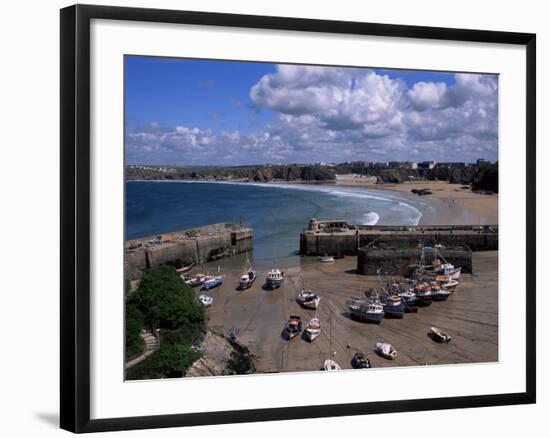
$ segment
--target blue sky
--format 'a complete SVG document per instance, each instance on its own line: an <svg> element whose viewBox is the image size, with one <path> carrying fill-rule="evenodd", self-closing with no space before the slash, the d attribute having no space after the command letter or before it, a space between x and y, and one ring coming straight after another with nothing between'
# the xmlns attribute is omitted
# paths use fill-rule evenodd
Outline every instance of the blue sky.
<svg viewBox="0 0 550 438"><path fill-rule="evenodd" d="M126 154L128 164L179 164L183 165L248 164L283 162L301 162L398 159L403 160L473 161L479 157L496 161L498 138L498 80L496 76L379 69L282 65L265 63L126 56L125 61Z"/></svg>

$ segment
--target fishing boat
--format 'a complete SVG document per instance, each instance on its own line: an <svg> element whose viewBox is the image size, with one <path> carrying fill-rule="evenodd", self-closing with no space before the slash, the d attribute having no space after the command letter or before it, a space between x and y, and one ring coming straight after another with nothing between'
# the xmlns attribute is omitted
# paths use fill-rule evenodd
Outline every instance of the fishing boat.
<svg viewBox="0 0 550 438"><path fill-rule="evenodd" d="M449 343L452 339L452 337L443 331L435 327L431 327L429 332L428 335L435 341L441 343Z"/></svg>
<svg viewBox="0 0 550 438"><path fill-rule="evenodd" d="M376 344L376 349L375 351L381 356L387 359L393 359L396 357L397 353L396 349L390 344L388 343L380 342Z"/></svg>
<svg viewBox="0 0 550 438"><path fill-rule="evenodd" d="M403 318L406 306L400 296L396 294L386 297L386 301L383 307L385 316L387 318Z"/></svg>
<svg viewBox="0 0 550 438"><path fill-rule="evenodd" d="M196 287L201 285L211 277L204 274L197 274L184 282L191 287Z"/></svg>
<svg viewBox="0 0 550 438"><path fill-rule="evenodd" d="M285 326L285 330L286 334L288 340L290 340L297 336L302 330L301 316L291 315Z"/></svg>
<svg viewBox="0 0 550 438"><path fill-rule="evenodd" d="M307 341L312 342L321 334L321 326L319 318L315 317L314 316L307 324L305 330L305 337Z"/></svg>
<svg viewBox="0 0 550 438"><path fill-rule="evenodd" d="M451 291L443 289L438 285L434 285L436 286L432 286L432 297L433 301L446 301L447 299L452 293Z"/></svg>
<svg viewBox="0 0 550 438"><path fill-rule="evenodd" d="M448 277L450 276L444 275L440 275L436 277L436 281L440 286L442 289L447 290L451 292L454 292L459 283L457 280L453 280Z"/></svg>
<svg viewBox="0 0 550 438"><path fill-rule="evenodd" d="M284 283L284 273L278 269L274 268L268 272L266 279L266 287L269 289L273 289L271 290L281 287Z"/></svg>
<svg viewBox="0 0 550 438"><path fill-rule="evenodd" d="M243 269L243 273L240 278L238 288L240 290L245 290L251 287L256 279L257 277L256 272L253 268L247 256L247 260Z"/></svg>
<svg viewBox="0 0 550 438"><path fill-rule="evenodd" d="M354 369L360 369L371 368L370 360L365 356L363 352L357 351L354 355L351 361L351 364Z"/></svg>
<svg viewBox="0 0 550 438"><path fill-rule="evenodd" d="M198 300L199 298L199 302L205 307L208 307L212 305L213 303L213 298L207 295L203 294L200 294Z"/></svg>
<svg viewBox="0 0 550 438"><path fill-rule="evenodd" d="M217 287L223 284L224 279L224 275L218 275L206 280L202 285L202 289L205 290L209 290Z"/></svg>
<svg viewBox="0 0 550 438"><path fill-rule="evenodd" d="M405 312L408 313L416 313L417 309L416 304L416 295L413 291L409 290L405 290L398 293L402 300L405 305ZM411 309L416 309L414 310Z"/></svg>
<svg viewBox="0 0 550 438"><path fill-rule="evenodd" d="M362 322L379 324L384 319L384 307L378 297L371 297L366 300L362 300L355 298L351 298L347 303L351 317L356 320Z"/></svg>
<svg viewBox="0 0 550 438"><path fill-rule="evenodd" d="M326 256L319 257L319 260L323 263L330 263L335 261L335 258L332 256L324 255Z"/></svg>
<svg viewBox="0 0 550 438"><path fill-rule="evenodd" d="M316 294L310 290L306 289L301 289L296 298L296 300L300 306L309 309L317 309L321 298Z"/></svg>
<svg viewBox="0 0 550 438"><path fill-rule="evenodd" d="M430 285L424 283L420 283L415 286L412 290L416 295L416 299L415 303L417 306L424 307L431 305L432 301L432 291Z"/></svg>

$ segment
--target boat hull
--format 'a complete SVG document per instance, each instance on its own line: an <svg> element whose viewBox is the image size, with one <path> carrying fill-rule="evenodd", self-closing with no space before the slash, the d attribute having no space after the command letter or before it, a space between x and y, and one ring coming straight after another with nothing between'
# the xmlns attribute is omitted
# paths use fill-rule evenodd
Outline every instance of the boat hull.
<svg viewBox="0 0 550 438"><path fill-rule="evenodd" d="M268 279L266 282L266 287L271 290L276 289L284 285L284 280L281 279L281 280Z"/></svg>
<svg viewBox="0 0 550 438"><path fill-rule="evenodd" d="M314 340L320 336L321 332L320 330L318 331L311 331L307 329L306 329L304 333L304 335L305 339L309 342L313 342Z"/></svg>
<svg viewBox="0 0 550 438"><path fill-rule="evenodd" d="M402 319L405 311L405 304L402 303L398 305L388 305L384 306L384 317L387 318Z"/></svg>
<svg viewBox="0 0 550 438"><path fill-rule="evenodd" d="M380 324L384 317L384 312L379 313L363 312L356 310L350 309L351 317L355 320L361 322L367 323Z"/></svg>

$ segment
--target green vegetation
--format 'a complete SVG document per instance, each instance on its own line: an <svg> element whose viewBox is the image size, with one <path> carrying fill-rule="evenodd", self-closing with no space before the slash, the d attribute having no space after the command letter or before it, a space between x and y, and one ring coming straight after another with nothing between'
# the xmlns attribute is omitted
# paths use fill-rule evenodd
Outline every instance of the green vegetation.
<svg viewBox="0 0 550 438"><path fill-rule="evenodd" d="M254 363L254 358L246 347L236 342L228 341L232 344L233 349L232 353L224 371L224 375L234 375L251 374L256 371Z"/></svg>
<svg viewBox="0 0 550 438"><path fill-rule="evenodd" d="M164 265L144 272L139 288L127 297L126 304L126 353L127 359L137 355L144 348L139 333L143 328L153 331L160 328L161 348L148 358L127 371L127 378L131 380L140 379L179 377L183 376L188 366L198 359L199 354L192 349L193 345L199 342L205 330L205 317L202 307L198 304L192 289L182 282L174 268L170 266Z"/></svg>

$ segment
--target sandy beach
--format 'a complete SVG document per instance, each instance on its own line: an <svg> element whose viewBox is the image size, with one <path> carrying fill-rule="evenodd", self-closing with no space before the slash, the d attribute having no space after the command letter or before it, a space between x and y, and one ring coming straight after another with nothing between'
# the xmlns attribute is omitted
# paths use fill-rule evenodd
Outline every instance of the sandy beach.
<svg viewBox="0 0 550 438"><path fill-rule="evenodd" d="M426 195L426 199L439 199L443 204L438 210L439 216L438 223L433 222L424 224L444 225L459 224L467 219L471 225L498 225L498 194L486 194L474 193L466 186L459 184L452 184L445 181L421 181L407 182L400 184L376 184L356 178L338 179L337 185L351 187L361 187L380 190L390 190L410 194L412 189L429 189L433 195ZM463 209L473 214L464 215Z"/></svg>
<svg viewBox="0 0 550 438"><path fill-rule="evenodd" d="M237 330L240 341L255 355L257 371L261 373L276 372L317 371L330 352L328 320L332 318L332 350L336 352L335 360L345 369L351 368L350 360L357 350L363 351L375 367L410 366L498 361L498 252L473 253L474 275L463 274L456 292L445 302L436 302L414 314L406 314L402 320L386 319L379 325L364 324L350 319L345 302L351 296L361 296L365 288L376 286L377 278L355 274L356 257L347 257L330 264L319 263L316 258L303 258L300 266L287 270L283 287L274 291L267 291L262 288L266 272L258 272L259 278L251 289L244 291L235 290L240 271L237 267L223 267L226 279L223 285L208 293L214 297L214 303L207 311L209 328L227 335L230 330ZM322 321L322 335L310 344L300 337L287 342L281 336L284 325L290 314L300 315L304 325L315 315L315 311L301 308L294 299L302 281L321 296L321 302L316 314ZM398 351L397 357L392 361L379 357L374 351L375 343L381 341L391 342ZM437 344L426 335L431 326L436 326L448 332L454 338L450 344Z"/></svg>

